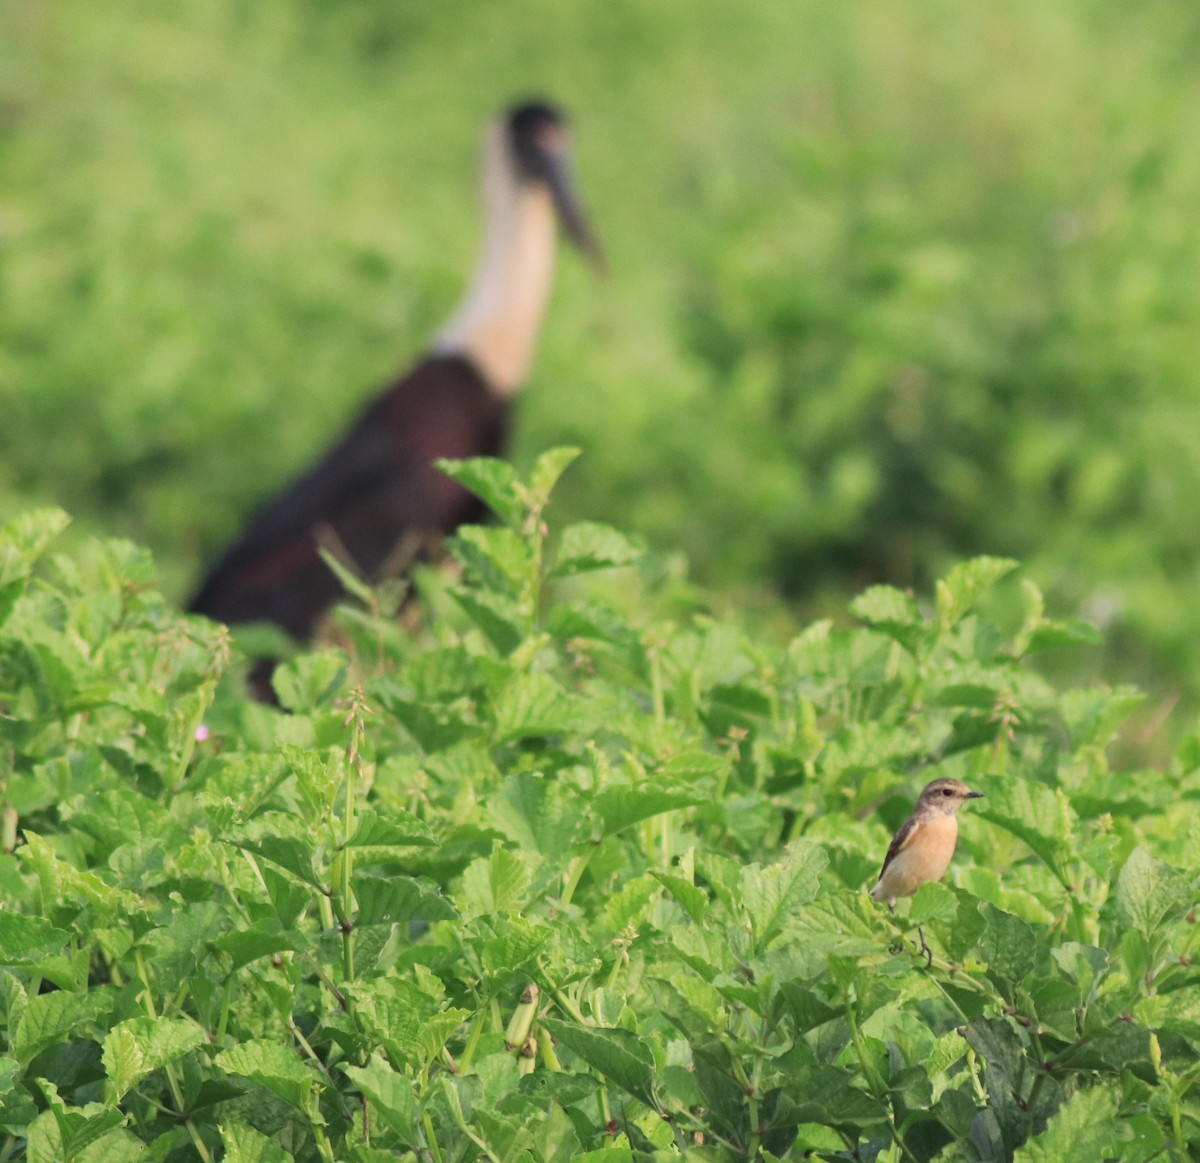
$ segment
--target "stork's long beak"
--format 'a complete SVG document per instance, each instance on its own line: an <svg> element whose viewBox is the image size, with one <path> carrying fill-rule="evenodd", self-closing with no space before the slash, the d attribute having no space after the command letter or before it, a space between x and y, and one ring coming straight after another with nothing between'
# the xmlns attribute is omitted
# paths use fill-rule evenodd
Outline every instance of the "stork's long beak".
<svg viewBox="0 0 1200 1163"><path fill-rule="evenodd" d="M603 252L594 234L582 208L569 159L564 150L547 150L544 155L545 174L560 221L566 233L591 262L597 273L604 274L607 268Z"/></svg>

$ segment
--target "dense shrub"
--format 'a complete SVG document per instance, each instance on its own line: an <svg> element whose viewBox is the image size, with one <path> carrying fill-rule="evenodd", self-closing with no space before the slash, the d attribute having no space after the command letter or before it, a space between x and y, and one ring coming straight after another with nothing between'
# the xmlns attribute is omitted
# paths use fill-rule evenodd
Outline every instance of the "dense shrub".
<svg viewBox="0 0 1200 1163"><path fill-rule="evenodd" d="M453 547L462 578L422 578L426 624L411 634L386 615L400 595L366 590L337 616L337 646L298 654L275 674L283 711L244 700L240 655L224 629L178 616L155 594L148 556L120 541L55 558L47 551L64 518L40 512L16 520L0 535L0 761L2 765L0 1155L31 1160L380 1160L748 1158L1050 1160L1185 1158L1199 1147L1194 888L1200 869L1200 741L1187 742L1171 772L1114 773L1104 750L1137 696L1128 690L1053 690L1026 665L1039 652L1090 637L1085 626L1047 621L1034 586L1023 583L1021 624L1004 633L978 610L1012 562L982 557L953 568L927 604L895 589L872 587L852 603L857 629L812 624L783 649L754 638L653 577L630 540L607 527L579 523L548 535L545 502L570 453L543 456L526 483L500 462L470 462L455 469L503 518L497 528L464 529ZM968 808L952 873L890 914L863 893L920 785L935 774L959 776L987 794ZM618 566L619 586L588 586L587 573ZM918 922L933 950L930 966L915 948Z"/></svg>

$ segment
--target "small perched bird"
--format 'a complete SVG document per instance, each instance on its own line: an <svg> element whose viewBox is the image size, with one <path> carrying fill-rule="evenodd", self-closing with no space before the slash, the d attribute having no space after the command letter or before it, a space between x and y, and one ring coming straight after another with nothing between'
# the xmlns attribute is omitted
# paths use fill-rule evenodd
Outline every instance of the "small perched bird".
<svg viewBox="0 0 1200 1163"><path fill-rule="evenodd" d="M512 398L526 377L552 282L557 220L580 249L602 266L600 252L574 191L569 162L569 143L564 116L550 104L534 101L514 107L487 130L483 159L485 238L475 275L459 308L434 341L428 355L372 403L321 460L259 509L205 578L188 609L226 623L271 620L300 641L310 637L323 614L341 593L341 584L317 551L322 545L369 582L401 572L445 534L484 517L485 507L477 498L434 466L435 459L503 455Z"/></svg>
<svg viewBox="0 0 1200 1163"><path fill-rule="evenodd" d="M891 909L896 899L914 894L921 885L939 880L946 872L955 851L958 834L957 813L967 799L983 797L983 793L973 791L960 781L950 778L939 778L928 783L921 793L913 813L893 837L876 883L870 890L870 896L877 901L887 901ZM926 955L927 964L932 965L932 952L925 940L922 928L918 925L921 951Z"/></svg>

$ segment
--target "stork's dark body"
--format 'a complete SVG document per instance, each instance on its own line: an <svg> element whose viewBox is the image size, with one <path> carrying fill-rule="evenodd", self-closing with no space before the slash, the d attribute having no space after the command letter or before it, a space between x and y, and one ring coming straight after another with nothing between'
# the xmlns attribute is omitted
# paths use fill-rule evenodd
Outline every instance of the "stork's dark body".
<svg viewBox="0 0 1200 1163"><path fill-rule="evenodd" d="M509 402L493 392L469 359L459 356L431 356L375 401L315 468L309 471L258 510L235 543L209 573L189 609L228 624L269 619L300 640L310 637L321 615L341 594L341 584L317 553L322 529L331 529L361 575L375 581L403 539L450 533L462 524L480 521L487 511L478 499L434 466L435 459L502 455L506 443Z"/></svg>

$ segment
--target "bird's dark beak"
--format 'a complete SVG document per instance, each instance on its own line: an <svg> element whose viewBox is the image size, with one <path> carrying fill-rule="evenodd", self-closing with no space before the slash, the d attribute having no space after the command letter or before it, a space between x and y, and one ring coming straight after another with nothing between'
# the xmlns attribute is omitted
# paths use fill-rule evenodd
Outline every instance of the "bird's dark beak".
<svg viewBox="0 0 1200 1163"><path fill-rule="evenodd" d="M602 250L583 211L568 156L564 150L547 150L544 155L545 177L563 228L571 239L588 258L598 273L603 274L607 268Z"/></svg>
<svg viewBox="0 0 1200 1163"><path fill-rule="evenodd" d="M981 792L975 791L968 791L965 798L984 798L985 794Z"/></svg>

